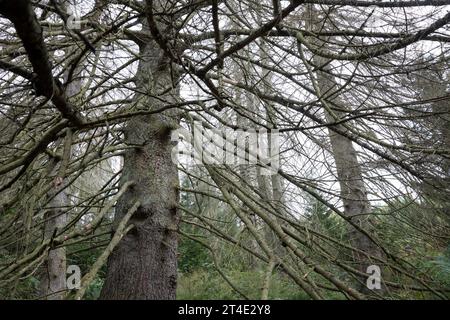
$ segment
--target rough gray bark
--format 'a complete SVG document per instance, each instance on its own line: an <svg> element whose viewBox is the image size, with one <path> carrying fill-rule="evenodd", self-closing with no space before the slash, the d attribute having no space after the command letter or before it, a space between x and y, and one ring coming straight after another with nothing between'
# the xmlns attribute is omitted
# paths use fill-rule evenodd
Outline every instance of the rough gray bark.
<svg viewBox="0 0 450 320"><path fill-rule="evenodd" d="M136 184L126 192L117 203L114 221L119 222L137 200L141 204L129 221L136 226L123 237L112 253L108 260L106 280L100 296L101 299L175 299L177 279L177 230L180 218L177 206L179 201L177 168L171 159L171 130L177 126L178 120L170 112L134 118L127 123L124 131L126 144L138 146L125 152L121 184L132 180ZM140 108L149 109L161 107L162 101L151 97L152 94L169 103L177 99L178 91L172 82L170 63L156 42L150 41L140 48L141 57L136 78L136 86L139 93L134 98L140 101ZM148 32L148 27L144 24L144 31Z"/></svg>

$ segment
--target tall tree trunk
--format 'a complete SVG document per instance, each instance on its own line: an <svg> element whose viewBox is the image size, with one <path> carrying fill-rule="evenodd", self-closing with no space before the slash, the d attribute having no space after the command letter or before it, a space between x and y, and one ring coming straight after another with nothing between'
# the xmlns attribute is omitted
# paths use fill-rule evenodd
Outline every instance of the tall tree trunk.
<svg viewBox="0 0 450 320"><path fill-rule="evenodd" d="M52 199L49 204L52 209L46 212L44 218L46 221L44 227L44 238L50 238L67 225L67 218L66 207L70 204L66 189L65 172L67 166L70 160L71 154L72 135L68 130L65 139L63 154L63 158L58 169L58 162L52 159L50 164L51 170L55 172L55 177L53 181L53 187L49 192L48 197ZM67 269L66 262L66 251L65 247L61 247L50 250L47 258L44 262L40 280L41 291L40 293L43 298L49 300L63 300L66 294L66 273ZM81 80L73 80L67 87L65 91L66 96L69 98L77 94L81 91ZM70 3L66 0L58 0L56 2L63 11L67 13ZM75 70L75 77L81 77L82 67L78 66ZM67 71L65 75L67 78Z"/></svg>
<svg viewBox="0 0 450 320"><path fill-rule="evenodd" d="M50 249L47 258L44 262L41 275L40 284L41 290L40 294L44 299L51 300L60 300L64 299L66 292L66 252L65 247ZM44 233L46 240L52 237L66 225L67 219L64 207L68 204L68 198L65 190L60 190L60 186L63 185L64 181L61 177L57 176L53 182L54 186L50 192L53 198L48 205L53 209L48 210L44 216L46 220Z"/></svg>
<svg viewBox="0 0 450 320"><path fill-rule="evenodd" d="M119 222L135 202L139 201L141 205L129 221L136 226L123 237L112 253L108 260L106 280L100 296L101 299L175 299L177 279L177 230L180 218L177 208L179 200L177 166L171 161L171 130L177 126L178 121L174 115L166 112L158 114L134 118L127 123L124 131L126 144L137 147L127 150L124 156L124 164L120 184L134 180L135 186L128 189L118 202L115 213L115 222ZM162 100L168 103L175 101L179 92L172 82L170 61L164 57L164 53L153 40L140 47L141 57L136 78L137 95L134 97L140 107L147 110L162 107ZM148 26L144 23L143 31L149 33ZM160 99L150 98L157 95Z"/></svg>
<svg viewBox="0 0 450 320"><path fill-rule="evenodd" d="M345 216L349 217L354 224L360 227L370 234L373 229L371 221L371 216L372 212L364 183L360 165L357 158L357 154L351 141L347 138L329 129L329 135L332 151L336 166L337 176L340 187L340 193L344 206L344 212ZM348 235L353 247L360 251L353 251L353 258L357 264L357 269L365 274L369 265L377 265L381 268L380 262L372 259L368 258L366 254L383 259L384 255L381 249L368 237L353 226L349 226ZM361 277L360 291L367 293L366 277ZM329 114L326 115L329 123L335 122L331 119Z"/></svg>
<svg viewBox="0 0 450 320"><path fill-rule="evenodd" d="M369 233L372 231L371 215L372 211L365 186L360 164L359 164L356 151L351 140L346 137L335 132L329 126L328 130L332 154L335 162L337 177L340 187L340 193L344 208L344 214L355 224ZM345 131L345 128L341 125L333 125L338 119L346 114L340 111L331 110L331 106L339 106L340 109L346 109L350 110L339 96L338 87L334 78L331 73L330 60L314 54L313 60L316 70L317 82L316 93L324 107L325 116L328 123ZM384 252L370 238L350 224L348 232L349 238L352 245L356 249L353 253L353 258L357 265L357 269L362 273L366 273L369 265L377 265L381 268L379 261L368 258L367 254L384 260ZM306 14L306 20L310 27L320 28L322 21L319 20L318 11L314 10L313 6L309 5ZM366 285L367 277L359 277L358 289L363 292L368 293L370 292ZM384 291L383 285L380 292ZM317 44L318 48L321 44Z"/></svg>
<svg viewBox="0 0 450 320"><path fill-rule="evenodd" d="M45 212L44 217L45 221L44 228L44 239L51 239L59 234L59 232L67 225L67 214L66 210L70 203L66 188L67 184L65 180L66 170L70 160L71 155L72 135L70 129L67 129L63 147L62 160L58 161L54 159L50 160L49 167L49 173L54 176L53 185L47 195L51 199L49 205L50 209ZM66 250L64 246L59 248L50 248L48 255L43 265L40 275L40 294L44 299L51 300L63 300L66 294Z"/></svg>

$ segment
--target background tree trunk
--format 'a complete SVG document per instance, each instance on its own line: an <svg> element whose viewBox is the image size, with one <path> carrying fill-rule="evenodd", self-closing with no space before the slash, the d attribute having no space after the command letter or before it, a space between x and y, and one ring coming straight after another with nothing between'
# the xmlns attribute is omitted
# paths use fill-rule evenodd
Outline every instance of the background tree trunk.
<svg viewBox="0 0 450 320"><path fill-rule="evenodd" d="M356 151L351 140L328 127L328 132L331 146L331 150L336 166L337 179L340 187L340 193L344 208L343 212L353 223L370 234L373 234L371 219L372 212L365 185L360 164L359 164ZM344 110L349 109L339 95L339 89L332 74L331 61L318 55L314 55L313 60L316 68L317 84L316 93L319 99L324 106L324 111L327 123L346 131L342 125L332 125L345 115L343 111L331 110L332 105ZM348 236L353 247L358 250L353 251L353 258L357 265L357 269L362 273L366 273L369 265L377 265L381 267L379 261L370 259L367 255L377 257L383 259L384 253L370 238L353 226L349 225ZM320 20L318 13L311 4L306 11L307 26L316 32L324 22ZM366 284L367 277L359 277L358 290L367 293L371 293ZM316 43L317 47L320 48L321 43Z"/></svg>
<svg viewBox="0 0 450 320"><path fill-rule="evenodd" d="M44 299L51 300L60 300L64 299L66 292L66 251L65 247L59 247L61 248L50 249L46 260L44 261L40 280L41 293L40 294ZM44 236L47 240L52 237L66 225L67 219L66 213L64 211L68 203L68 199L65 189L61 190L61 184L64 188L62 177L57 176L53 182L53 187L49 194L53 198L48 205L53 209L48 210L44 216L46 220L44 228ZM53 165L55 168L56 164Z"/></svg>

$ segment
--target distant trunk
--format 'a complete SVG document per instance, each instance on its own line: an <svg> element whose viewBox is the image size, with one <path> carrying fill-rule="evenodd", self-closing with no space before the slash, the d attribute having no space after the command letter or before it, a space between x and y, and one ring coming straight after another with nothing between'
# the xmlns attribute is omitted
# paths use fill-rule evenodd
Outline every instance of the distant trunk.
<svg viewBox="0 0 450 320"><path fill-rule="evenodd" d="M44 218L46 221L44 227L44 237L47 239L53 236L67 225L67 217L66 208L69 204L69 200L66 189L65 172L71 156L71 134L67 134L63 154L63 159L58 168L58 164L55 160L51 160L50 170L56 172L52 187L47 196L52 199L49 204L52 209L46 212ZM66 251L65 247L49 250L47 259L43 262L43 268L40 279L40 294L44 299L51 300L61 300L65 298L66 292ZM65 91L66 97L71 97L79 93L81 89L81 80L75 80L68 85ZM56 3L66 12L70 3L66 0L57 0ZM83 69L79 65L75 70L75 76L79 77Z"/></svg>
<svg viewBox="0 0 450 320"><path fill-rule="evenodd" d="M371 217L372 212L366 189L364 183L361 167L358 161L357 153L350 139L328 128L329 136L332 152L336 167L337 177L340 187L340 193L344 206L344 214L356 225L370 233L372 228ZM331 73L330 61L315 54L313 59L316 69L318 90L317 94L320 100L326 103L330 106L335 105L344 110L348 109L345 102L340 98L339 93L333 94L338 88L335 80ZM383 259L384 255L383 251L368 237L353 226L349 226L348 236L354 248L363 252L353 251L353 259L357 264L357 268L361 273L366 273L368 265L380 265L379 261L369 259L366 254ZM306 16L310 27L320 28L322 22L319 20L318 13L310 6ZM335 117L339 118L345 115L342 111L330 110L324 110L328 124L334 124L337 120ZM366 293L370 292L366 285L367 277L361 277L360 280L359 290ZM345 128L341 125L332 125L339 128L345 132ZM317 46L322 45L318 43Z"/></svg>
<svg viewBox="0 0 450 320"><path fill-rule="evenodd" d="M66 292L66 252L65 247L60 247L62 248L51 249L48 254L47 258L44 262L40 281L41 290L40 294L44 299L51 300L60 300L64 299ZM59 176L53 182L54 186L50 192L53 198L48 205L54 209L52 209L47 211L44 217L46 220L44 233L46 240L50 238L57 232L66 225L67 219L64 206L68 205L68 198L65 189L57 193L63 181Z"/></svg>
<svg viewBox="0 0 450 320"><path fill-rule="evenodd" d="M364 183L360 165L357 158L356 152L352 143L348 138L336 133L329 129L329 136L332 148L332 151L336 166L337 176L341 190L340 192L344 207L344 214L351 219L353 223L370 233L373 228L371 224L371 208ZM369 265L377 265L381 268L379 261L369 259L364 253L380 258L384 257L382 250L364 234L351 225L348 234L353 247L365 253L354 251L353 258L357 264L357 269L365 274ZM359 289L363 292L368 292L366 285L366 276L359 279L362 283ZM329 115L327 116L329 124L333 122Z"/></svg>
<svg viewBox="0 0 450 320"><path fill-rule="evenodd" d="M177 230L180 218L177 206L179 201L177 168L171 159L171 129L177 126L178 122L174 114L166 113L133 118L127 123L124 131L126 144L136 146L136 148L127 150L124 156L124 164L120 184L134 180L135 185L129 189L118 202L115 213L115 222L119 222L136 201L142 203L129 222L136 226L117 245L108 260L106 280L100 296L101 299L175 299L177 280ZM147 110L161 107L164 103L150 96L155 95L169 103L177 99L178 91L172 82L170 63L156 42L150 41L140 49L141 57L136 78L136 86L139 93L135 97L136 101L140 100L138 108ZM144 31L149 32L144 22Z"/></svg>
<svg viewBox="0 0 450 320"><path fill-rule="evenodd" d="M65 180L66 170L71 158L72 134L69 128L66 132L61 160L51 159L48 168L50 176L54 176L51 188L47 195L50 200L49 204L49 208L44 215L45 222L44 227L44 239L50 239L59 236L61 231L67 225L67 214L66 210L70 203L66 188L68 183ZM65 247L55 248L51 247L47 257L43 264L40 276L40 296L45 299L50 300L61 300L65 298L66 292L66 252Z"/></svg>

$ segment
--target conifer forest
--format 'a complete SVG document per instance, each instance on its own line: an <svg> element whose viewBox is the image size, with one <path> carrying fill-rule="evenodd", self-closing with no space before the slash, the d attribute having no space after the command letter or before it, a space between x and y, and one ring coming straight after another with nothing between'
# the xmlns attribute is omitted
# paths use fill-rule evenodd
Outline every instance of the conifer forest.
<svg viewBox="0 0 450 320"><path fill-rule="evenodd" d="M450 296L450 0L0 0L0 300L448 300Z"/></svg>

